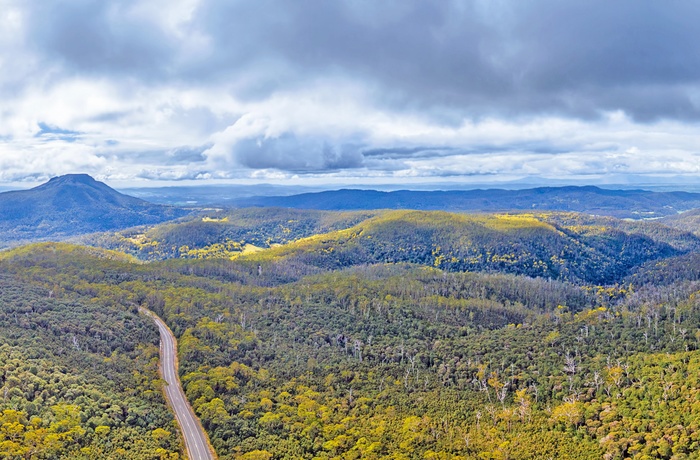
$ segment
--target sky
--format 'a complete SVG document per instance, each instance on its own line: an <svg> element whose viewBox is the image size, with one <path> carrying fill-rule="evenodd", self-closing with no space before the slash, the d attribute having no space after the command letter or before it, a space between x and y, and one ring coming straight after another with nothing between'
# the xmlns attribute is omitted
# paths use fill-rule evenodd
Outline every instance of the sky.
<svg viewBox="0 0 700 460"><path fill-rule="evenodd" d="M693 182L700 177L700 4L689 0L589 0L581 3L556 0L351 0L41 0L0 0L0 184L35 183L65 173L87 173L108 183L141 185L269 182L282 184L431 183L496 183L517 180L533 181L570 180L582 183L631 182Z"/></svg>

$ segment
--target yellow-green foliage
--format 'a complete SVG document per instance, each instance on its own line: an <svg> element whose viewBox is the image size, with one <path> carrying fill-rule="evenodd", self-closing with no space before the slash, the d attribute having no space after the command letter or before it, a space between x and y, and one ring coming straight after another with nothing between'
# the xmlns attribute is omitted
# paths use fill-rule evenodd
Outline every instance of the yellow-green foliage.
<svg viewBox="0 0 700 460"><path fill-rule="evenodd" d="M45 290L0 275L0 459L109 459L180 458L180 446L173 428L173 420L166 408L158 373L158 358L157 335L148 321L122 306L108 306L102 303L106 298L95 299L96 303L65 299L68 293L58 286ZM64 252L58 248L57 257L74 257L75 253ZM17 262L28 263L24 255L17 255ZM44 269L51 266L45 259ZM94 262L104 262L91 256Z"/></svg>
<svg viewBox="0 0 700 460"><path fill-rule="evenodd" d="M117 250L134 255L143 260L159 260L173 258L226 258L235 257L238 251L225 248L232 242L240 243L244 253L256 248L265 248L288 243L312 235L350 227L379 213L375 211L364 211L343 213L323 211L307 211L284 209L258 209L253 208L228 211L212 210L182 220L149 227L142 227L118 232L97 234L76 238L78 242Z"/></svg>
<svg viewBox="0 0 700 460"><path fill-rule="evenodd" d="M78 246L66 243L49 242L45 243L37 243L4 251L0 251L0 260L12 259L17 260L23 259L30 263L43 253L57 254L58 253L67 254L71 256L78 255L94 258L126 262L137 263L138 261L133 257L118 251L86 246Z"/></svg>
<svg viewBox="0 0 700 460"><path fill-rule="evenodd" d="M178 249L179 254L181 258L208 259L208 258L219 259L230 259L241 253L243 250L241 243L229 240L227 240L221 243L216 243L197 249L191 249L187 246L183 246Z"/></svg>
<svg viewBox="0 0 700 460"><path fill-rule="evenodd" d="M569 227L558 227L549 222L561 218L553 214L525 214L467 215L433 211L385 211L350 228L304 238L277 248L261 252L245 258L251 263L272 264L293 262L324 268L339 268L350 265L387 262L410 262L433 266L450 271L503 270L513 273L572 280L581 280L598 283L609 282L631 267L664 254L672 254L673 250L652 240L616 230L602 234L595 227L589 232L573 232Z"/></svg>
<svg viewBox="0 0 700 460"><path fill-rule="evenodd" d="M181 249L180 253L202 251L203 260L179 260L137 265L124 260L98 258L76 247L34 246L0 259L2 273L38 284L68 302L81 299L112 312L144 306L163 316L179 339L179 361L185 390L221 459L390 459L693 458L700 443L699 289L690 259L670 258L665 265L642 267L632 286L626 274L647 260L675 255L670 245L611 226L587 232L573 229L574 217L551 214L460 215L441 212L386 211L343 228L303 238L301 213L267 217L276 230L259 235L296 235L294 242L228 260L227 251L241 253L245 239L223 239ZM100 414L86 429L86 436L118 440L117 427ZM171 426L153 426L141 433L149 449L175 431ZM231 229L236 220L196 223L182 232ZM37 302L4 319L7 324L24 324L42 305ZM147 374L133 374L141 396L155 387ZM251 227L260 214L238 214ZM576 225L601 225L596 221L582 218ZM105 359L105 366L121 358L118 353ZM651 272L655 283L639 282ZM85 448L98 448L91 439Z"/></svg>

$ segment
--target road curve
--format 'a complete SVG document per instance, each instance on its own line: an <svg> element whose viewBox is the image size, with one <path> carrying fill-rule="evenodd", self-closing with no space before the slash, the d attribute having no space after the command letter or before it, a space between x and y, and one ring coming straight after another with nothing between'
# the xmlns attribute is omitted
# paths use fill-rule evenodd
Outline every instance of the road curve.
<svg viewBox="0 0 700 460"><path fill-rule="evenodd" d="M210 450L208 438L202 427L200 422L194 415L191 407L186 399L178 376L176 359L177 353L177 345L173 334L164 322L156 315L150 311L146 313L153 318L159 329L161 339L160 343L161 371L166 384L165 389L166 396L170 405L174 412L182 433L188 454L190 460L215 460L217 456Z"/></svg>

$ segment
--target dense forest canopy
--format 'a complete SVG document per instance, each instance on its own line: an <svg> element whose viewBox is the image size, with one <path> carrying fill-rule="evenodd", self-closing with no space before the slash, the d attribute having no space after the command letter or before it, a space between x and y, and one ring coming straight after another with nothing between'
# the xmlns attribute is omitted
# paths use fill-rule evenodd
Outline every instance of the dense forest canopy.
<svg viewBox="0 0 700 460"><path fill-rule="evenodd" d="M0 414L0 457L12 459L92 459L97 458L120 459L178 459L181 451L172 415L166 408L157 371L158 357L158 338L150 324L133 309L107 305L84 298L63 295L60 285L41 287L3 275L0 279L0 394L2 398Z"/></svg>
<svg viewBox="0 0 700 460"><path fill-rule="evenodd" d="M166 458L183 454L160 392L155 363L157 336L155 326L137 313L140 306L161 315L179 339L180 374L186 393L221 459L387 459L696 458L700 445L700 245L696 235L655 222L633 222L568 213L472 215L439 212L387 211L352 213L252 209L201 215L180 223L89 237L91 242L111 250L47 242L0 253L3 346L0 350L4 418L0 441L0 453L8 458L31 458L36 431L44 430L42 458L124 458Z"/></svg>

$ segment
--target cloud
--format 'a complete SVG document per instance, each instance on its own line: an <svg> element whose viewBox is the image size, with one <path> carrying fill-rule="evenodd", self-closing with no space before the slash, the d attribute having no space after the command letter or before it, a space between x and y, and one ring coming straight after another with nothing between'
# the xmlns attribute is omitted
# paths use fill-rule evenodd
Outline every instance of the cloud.
<svg viewBox="0 0 700 460"><path fill-rule="evenodd" d="M165 157L172 163L185 163L202 162L206 160L205 156L202 153L212 146L210 143L202 146L196 147L185 146L173 149L169 151L165 152Z"/></svg>
<svg viewBox="0 0 700 460"><path fill-rule="evenodd" d="M0 22L0 182L82 171L117 179L179 180L223 178L320 178L351 181L369 177L388 178L534 176L545 177L626 174L698 174L697 133L700 116L700 54L696 50L700 32L695 23L700 6L693 2L589 1L584 5L552 0L509 2L489 0L402 1L162 0L47 0L40 2L2 0Z"/></svg>
<svg viewBox="0 0 700 460"><path fill-rule="evenodd" d="M233 153L236 163L241 166L251 169L264 169L275 168L295 172L303 172L326 171L341 169L360 168L363 163L363 157L357 146L350 144L335 145L330 142L320 139L300 139L292 134L285 134L278 137L270 138L251 138L242 140L236 143Z"/></svg>
<svg viewBox="0 0 700 460"><path fill-rule="evenodd" d="M427 111L431 106L473 116L508 114L557 113L576 116L595 116L603 112L621 110L638 119L697 118L696 86L700 72L700 56L687 46L700 38L700 33L693 21L700 9L693 1L670 4L624 0L613 3L597 0L574 6L554 0L509 3L480 1L350 2L260 0L256 2L216 0L162 2L75 0L68 2L48 1L21 9L28 41L42 62L69 74L132 78L144 83L169 82L229 82L239 99L265 99L275 92L303 88L316 79L341 76L376 89L377 102L406 109Z"/></svg>
<svg viewBox="0 0 700 460"><path fill-rule="evenodd" d="M42 122L38 122L38 126L40 130L39 132L35 134L35 137L40 138L47 140L61 140L71 142L75 141L81 134L81 132L64 129L57 127L48 125Z"/></svg>
<svg viewBox="0 0 700 460"><path fill-rule="evenodd" d="M165 167L180 165L184 165L192 167L205 162L206 158L203 153L212 146L209 144L198 146L182 146L166 150L138 151L139 152L127 151L120 148L118 143L114 144L106 143L105 147L99 151L99 155L115 163L125 163L147 165L159 165Z"/></svg>
<svg viewBox="0 0 700 460"><path fill-rule="evenodd" d="M319 76L342 75L376 88L377 102L397 109L427 111L434 108L474 117L499 114L512 115L552 113L580 117L595 117L605 112L621 110L637 120L665 118L695 119L699 112L693 96L699 73L699 56L687 47L698 40L700 32L693 22L700 10L693 2L667 4L624 0L614 3L598 0L575 6L554 0L523 2L454 1L434 2L328 2L324 1L284 2L265 0L257 2L212 1L203 3L191 19L194 27L207 30L211 52L203 68L213 75L227 74L237 80L239 95L264 98L277 91L298 87ZM239 73L255 75L256 79L247 79Z"/></svg>
<svg viewBox="0 0 700 460"><path fill-rule="evenodd" d="M29 3L25 10L28 25L31 29L30 38L34 48L45 61L53 61L62 67L62 71L70 74L149 77L155 78L163 76L174 53L177 42L159 22L159 15L154 11L149 13L139 8L141 2L120 0L113 2L106 2L90 0L73 0L69 1L47 1L40 4Z"/></svg>

